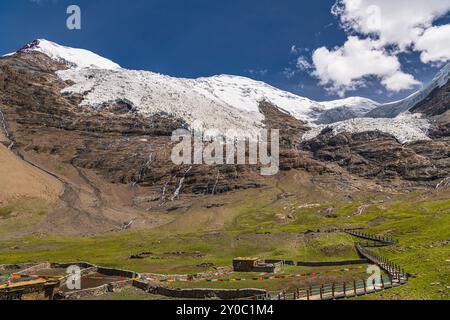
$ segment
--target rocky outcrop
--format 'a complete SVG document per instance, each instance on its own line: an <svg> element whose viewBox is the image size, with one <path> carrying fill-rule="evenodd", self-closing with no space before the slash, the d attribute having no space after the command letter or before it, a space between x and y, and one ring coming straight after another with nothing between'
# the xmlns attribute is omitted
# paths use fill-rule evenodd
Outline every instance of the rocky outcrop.
<svg viewBox="0 0 450 320"><path fill-rule="evenodd" d="M277 129L280 131L280 170L286 171L296 169L304 170L315 174L336 173L334 169L319 161L313 159L306 153L298 149L304 133L310 130L309 126L304 122L296 119L284 112L267 101L262 101L259 106L260 111L263 113L265 118L264 123L268 130Z"/></svg>
<svg viewBox="0 0 450 320"><path fill-rule="evenodd" d="M302 149L310 151L315 159L322 161L337 163L351 173L367 178L376 178L393 181L397 179L402 179L420 184L427 183L433 184L449 175L450 171L450 141L447 139L418 142L402 145L394 137L380 132L346 133L335 135L329 130L324 130L319 136L309 141L302 143Z"/></svg>
<svg viewBox="0 0 450 320"><path fill-rule="evenodd" d="M441 115L450 110L450 81L443 86L439 87L432 91L430 95L411 109L411 112L424 114L428 116L436 116Z"/></svg>

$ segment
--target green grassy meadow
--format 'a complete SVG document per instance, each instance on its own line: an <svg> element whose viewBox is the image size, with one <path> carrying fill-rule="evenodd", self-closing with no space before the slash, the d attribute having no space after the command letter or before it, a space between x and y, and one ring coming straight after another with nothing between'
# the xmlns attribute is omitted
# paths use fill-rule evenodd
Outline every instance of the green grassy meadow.
<svg viewBox="0 0 450 320"><path fill-rule="evenodd" d="M353 246L356 239L345 234L320 232L308 233L308 230L339 227L363 228L370 233L392 237L400 241L398 245L377 249L379 253L400 265L412 276L408 285L366 297L370 299L450 299L450 200L446 192L417 191L406 194L363 193L354 195L351 200L335 197L311 197L301 194L272 202L278 190L268 188L261 191L248 193L243 201L238 201L221 215L229 215L231 219L225 219L223 225L212 230L202 231L205 221L187 228L178 228L173 224L152 229L140 229L91 237L33 236L12 239L0 242L0 264L15 263L53 261L61 262L86 261L108 267L118 267L139 272L170 274L192 274L209 270L213 267L231 266L232 258L246 256L274 259L278 258L300 261L333 261L359 258ZM222 287L244 286L259 287L254 281L237 283L201 284L206 287L215 285ZM0 231L5 229L11 209L0 207ZM266 289L280 289L291 284L280 281L261 284ZM142 259L129 259L129 255L151 251L151 256ZM33 212L36 219L45 209L40 203ZM175 222L183 214L175 213L173 217ZM359 212L362 205L364 210Z"/></svg>

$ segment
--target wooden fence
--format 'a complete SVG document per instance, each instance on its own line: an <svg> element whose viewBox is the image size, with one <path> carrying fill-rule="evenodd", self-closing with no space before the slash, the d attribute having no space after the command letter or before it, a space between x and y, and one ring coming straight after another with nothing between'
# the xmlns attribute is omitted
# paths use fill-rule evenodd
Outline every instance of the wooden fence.
<svg viewBox="0 0 450 320"><path fill-rule="evenodd" d="M375 242L380 243L387 245L393 245L398 243L398 241L394 239L387 237L380 236L368 234L363 232L352 230L354 229L345 229L344 232L355 237Z"/></svg>
<svg viewBox="0 0 450 320"><path fill-rule="evenodd" d="M381 283L377 284L374 279L369 285L366 280L356 280L352 282L335 283L318 285L296 290L295 292L283 292L279 293L275 292L268 293L264 295L256 296L252 299L257 300L331 300L355 297L374 293L402 285L387 278L386 280L382 275L381 279Z"/></svg>

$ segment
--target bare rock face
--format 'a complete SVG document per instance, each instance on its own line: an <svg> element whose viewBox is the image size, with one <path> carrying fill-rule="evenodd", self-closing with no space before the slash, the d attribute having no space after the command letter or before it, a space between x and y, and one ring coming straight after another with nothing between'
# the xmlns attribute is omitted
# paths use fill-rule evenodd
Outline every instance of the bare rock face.
<svg viewBox="0 0 450 320"><path fill-rule="evenodd" d="M450 139L445 139L419 142L403 145L390 135L378 132L367 132L354 134L344 133L333 135L331 131L324 130L321 135L312 140L303 143L302 148L311 152L315 159L328 162L335 162L353 174L367 178L376 178L384 180L391 180L402 179L417 183L433 183L450 175Z"/></svg>
<svg viewBox="0 0 450 320"><path fill-rule="evenodd" d="M296 119L277 108L269 102L265 101L260 103L259 108L265 117L264 124L268 130L275 129L280 130L280 170L287 171L295 169L299 169L316 174L322 174L327 173L334 174L338 173L335 170L325 163L312 159L309 154L298 149L304 133L310 130L310 129L306 123Z"/></svg>
<svg viewBox="0 0 450 320"><path fill-rule="evenodd" d="M294 149L300 144L302 135L309 129L306 123L301 121L294 118L288 114L284 113L279 109L274 106L269 102L265 101L262 101L259 106L260 111L265 116L265 120L263 122L266 126L267 129L280 129L280 149Z"/></svg>
<svg viewBox="0 0 450 320"><path fill-rule="evenodd" d="M429 134L433 139L437 139L446 137L450 137L450 80L444 86L437 88L426 98L412 109L411 108L411 112L423 114L432 120L433 120L433 126Z"/></svg>
<svg viewBox="0 0 450 320"><path fill-rule="evenodd" d="M437 116L441 115L450 110L450 81L443 86L434 90L429 96L419 103L413 108L412 107L411 112L417 113L421 113L431 117L432 116Z"/></svg>

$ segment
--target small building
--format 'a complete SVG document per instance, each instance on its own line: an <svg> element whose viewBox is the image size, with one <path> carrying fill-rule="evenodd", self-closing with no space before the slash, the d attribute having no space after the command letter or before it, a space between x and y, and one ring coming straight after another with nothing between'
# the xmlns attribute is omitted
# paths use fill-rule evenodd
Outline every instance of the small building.
<svg viewBox="0 0 450 320"><path fill-rule="evenodd" d="M261 259L257 258L246 258L238 257L240 258L235 258L233 261L233 270L236 272L253 272L253 270L257 263Z"/></svg>
<svg viewBox="0 0 450 320"><path fill-rule="evenodd" d="M282 260L274 260L266 261L259 258L244 258L240 257L233 260L233 268L234 272L248 272L271 273L276 273L280 272L284 264Z"/></svg>
<svg viewBox="0 0 450 320"><path fill-rule="evenodd" d="M53 280L49 281L44 279L35 279L37 280L21 281L16 283L0 285L0 300L53 300L55 292L58 290L60 284L60 280Z"/></svg>

